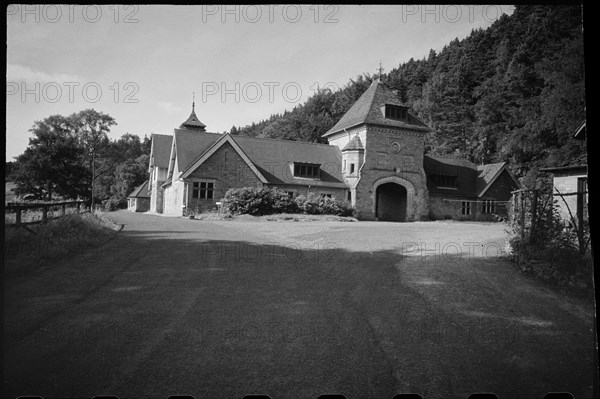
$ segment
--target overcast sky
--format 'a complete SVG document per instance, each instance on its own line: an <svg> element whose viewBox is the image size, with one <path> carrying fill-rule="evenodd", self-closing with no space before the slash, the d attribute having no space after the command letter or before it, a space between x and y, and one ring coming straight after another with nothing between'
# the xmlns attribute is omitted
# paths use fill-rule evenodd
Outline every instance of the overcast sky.
<svg viewBox="0 0 600 399"><path fill-rule="evenodd" d="M9 6L7 10L7 108L6 159L11 160L26 149L33 122L55 114L67 115L88 108L110 114L117 122L110 134L115 139L128 132L142 137L151 133L169 134L190 115L193 91L196 99L196 113L210 132L221 132L258 121L302 103L319 87L341 87L362 72L375 73L381 61L385 72L412 58L426 57L431 49L440 50L452 39L466 37L473 28L487 28L503 13L512 14L512 6L253 6L62 6Z"/></svg>

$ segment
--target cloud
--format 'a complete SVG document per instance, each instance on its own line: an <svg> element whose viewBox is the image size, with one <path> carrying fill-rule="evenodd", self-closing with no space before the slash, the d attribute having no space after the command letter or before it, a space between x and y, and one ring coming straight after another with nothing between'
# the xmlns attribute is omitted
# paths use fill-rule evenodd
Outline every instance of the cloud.
<svg viewBox="0 0 600 399"><path fill-rule="evenodd" d="M157 103L157 106L162 109L169 115L174 115L179 114L183 111L181 107L177 106L170 102L164 102L162 101Z"/></svg>
<svg viewBox="0 0 600 399"><path fill-rule="evenodd" d="M28 67L14 64L7 64L7 82L15 82L22 81L35 83L36 82L44 83L53 82L78 82L82 81L82 78L76 75L64 74L52 74L41 71L38 71Z"/></svg>

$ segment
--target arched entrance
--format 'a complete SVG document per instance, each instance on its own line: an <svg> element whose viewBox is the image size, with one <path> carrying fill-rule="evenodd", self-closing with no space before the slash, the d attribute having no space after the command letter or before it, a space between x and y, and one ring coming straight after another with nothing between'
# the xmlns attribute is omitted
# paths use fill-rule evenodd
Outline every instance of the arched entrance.
<svg viewBox="0 0 600 399"><path fill-rule="evenodd" d="M402 222L406 221L407 213L407 191L405 187L399 184L392 182L377 185L375 196L375 213L378 220Z"/></svg>

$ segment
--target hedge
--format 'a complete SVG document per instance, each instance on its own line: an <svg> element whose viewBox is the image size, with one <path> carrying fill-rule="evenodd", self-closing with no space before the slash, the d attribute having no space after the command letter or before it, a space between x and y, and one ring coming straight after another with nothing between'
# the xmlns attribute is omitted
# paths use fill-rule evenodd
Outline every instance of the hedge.
<svg viewBox="0 0 600 399"><path fill-rule="evenodd" d="M302 195L292 198L284 191L274 188L264 188L247 187L231 189L227 191L222 201L223 212L234 214L247 214L256 216L281 213L329 214L343 216L352 216L355 210L347 203L341 203L332 198L325 197L314 193L310 193L306 196Z"/></svg>

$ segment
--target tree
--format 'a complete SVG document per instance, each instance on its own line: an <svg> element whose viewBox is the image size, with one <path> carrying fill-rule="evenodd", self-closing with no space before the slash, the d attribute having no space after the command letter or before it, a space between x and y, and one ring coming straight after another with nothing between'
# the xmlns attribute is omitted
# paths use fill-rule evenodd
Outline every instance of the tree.
<svg viewBox="0 0 600 399"><path fill-rule="evenodd" d="M86 175L86 169L81 163L83 152L74 133L69 119L60 115L53 115L41 121L36 121L30 131L35 136L29 139L29 145L25 152L16 158L16 163L14 173L14 180L17 186L15 192L20 195L27 194L33 194L36 199L43 199L52 200L53 193L70 198L75 198L85 193Z"/></svg>
<svg viewBox="0 0 600 399"><path fill-rule="evenodd" d="M13 172L14 171L16 162L12 161L6 161L5 164L5 180L7 181L11 181Z"/></svg>
<svg viewBox="0 0 600 399"><path fill-rule="evenodd" d="M86 156L90 166L91 181L90 186L91 207L93 209L95 202L95 184L97 176L96 173L96 158L104 154L109 141L107 135L110 131L110 127L117 124L113 118L106 114L98 112L93 109L88 109L71 115L69 118L76 133L80 141L86 152Z"/></svg>

